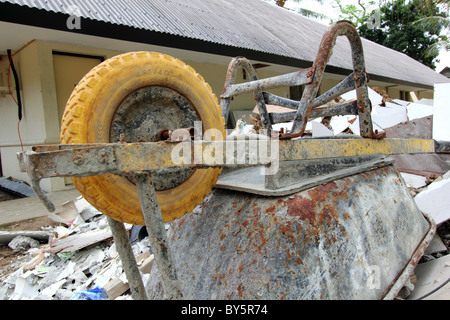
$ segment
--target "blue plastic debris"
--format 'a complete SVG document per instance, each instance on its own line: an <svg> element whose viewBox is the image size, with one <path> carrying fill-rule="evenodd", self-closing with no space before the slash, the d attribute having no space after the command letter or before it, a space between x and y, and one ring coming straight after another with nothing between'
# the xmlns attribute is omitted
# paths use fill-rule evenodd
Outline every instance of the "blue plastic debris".
<svg viewBox="0 0 450 320"><path fill-rule="evenodd" d="M97 286L96 288L90 289L86 291L76 292L72 298L69 300L109 300L109 298L105 291L100 287Z"/></svg>

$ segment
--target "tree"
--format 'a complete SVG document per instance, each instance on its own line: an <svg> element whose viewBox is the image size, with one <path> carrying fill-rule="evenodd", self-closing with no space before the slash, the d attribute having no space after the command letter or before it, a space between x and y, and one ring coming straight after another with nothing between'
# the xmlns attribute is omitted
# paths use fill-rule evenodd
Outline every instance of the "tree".
<svg viewBox="0 0 450 320"><path fill-rule="evenodd" d="M358 0L358 7L354 4L343 4L341 0L333 0L338 7L341 12L339 19L343 20L347 20L353 23L357 28L368 19L370 12L374 9L379 6L379 3L372 1L368 1Z"/></svg>
<svg viewBox="0 0 450 320"><path fill-rule="evenodd" d="M439 40L426 49L425 56L429 56L438 55L441 50L450 51L450 41L449 37L450 25L450 21L448 17L450 0L430 0L422 2L422 12L428 12L429 8L439 7L441 14L436 16L432 11L424 17L419 20L415 23L425 29L432 28L436 28L436 26L440 26L442 29L441 33L439 36Z"/></svg>
<svg viewBox="0 0 450 320"><path fill-rule="evenodd" d="M438 52L425 54L426 49L439 42L439 36L442 29L442 25L438 24L428 26L417 23L426 16L422 6L422 0L414 0L410 1L400 0L394 0L385 4L379 8L380 24L372 28L368 18L376 14L373 10L370 15L365 15L361 20L358 29L361 36L380 44L406 54L416 60L434 69L435 69L434 59L438 56ZM435 6L427 8L426 15L443 16L438 7Z"/></svg>

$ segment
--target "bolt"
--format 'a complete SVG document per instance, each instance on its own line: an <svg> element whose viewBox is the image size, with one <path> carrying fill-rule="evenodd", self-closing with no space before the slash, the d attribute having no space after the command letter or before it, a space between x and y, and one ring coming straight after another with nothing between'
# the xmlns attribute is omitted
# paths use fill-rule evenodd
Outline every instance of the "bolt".
<svg viewBox="0 0 450 320"><path fill-rule="evenodd" d="M80 166L84 164L85 160L83 156L81 155L75 155L72 159L73 163L77 166Z"/></svg>

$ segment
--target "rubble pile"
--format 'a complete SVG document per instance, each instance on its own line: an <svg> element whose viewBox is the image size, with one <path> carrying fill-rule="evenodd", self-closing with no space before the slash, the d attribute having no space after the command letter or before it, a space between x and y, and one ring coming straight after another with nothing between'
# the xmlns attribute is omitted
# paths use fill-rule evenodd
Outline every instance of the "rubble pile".
<svg viewBox="0 0 450 320"><path fill-rule="evenodd" d="M372 110L371 114L374 131L382 132L386 129L396 125L417 119L433 115L433 99L422 99L416 102L410 102L397 99L391 99L384 90L375 90L369 87L368 90L369 98L372 104ZM321 117L308 121L305 131L306 136L311 136L315 138L324 137L354 135L360 136L359 123L359 118L355 115L341 115L343 116ZM247 124L242 118L237 126L242 133L256 131L262 126L257 124L254 131L255 122L250 118L252 124ZM353 90L338 97L334 103L338 104L355 99L356 99L356 90ZM271 125L274 131L279 131L282 129L286 132L292 128L293 121ZM288 112L292 112L292 109L270 105L266 105L268 112L275 112L279 113ZM253 110L253 114L259 117L259 112L257 106Z"/></svg>
<svg viewBox="0 0 450 320"><path fill-rule="evenodd" d="M23 254L23 258L19 261L12 272L6 273L0 273L0 300L7 300L81 300L131 299L128 283L119 257L115 247L106 217L89 205L82 197L68 203L66 207L73 210L65 210L55 218L68 223L46 228L45 232L51 235L46 243L41 243L33 237L32 231L28 236L20 235L13 238L8 244L10 248ZM136 238L132 242L132 248L144 281L150 271L153 263L153 257L149 243L148 236ZM131 231L133 225L126 225L126 229Z"/></svg>

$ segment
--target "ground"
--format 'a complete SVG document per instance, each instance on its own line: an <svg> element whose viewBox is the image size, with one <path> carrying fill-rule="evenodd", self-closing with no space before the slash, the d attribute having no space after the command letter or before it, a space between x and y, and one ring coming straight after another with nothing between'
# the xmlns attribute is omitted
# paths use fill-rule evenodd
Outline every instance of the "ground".
<svg viewBox="0 0 450 320"><path fill-rule="evenodd" d="M6 245L0 245L0 275L8 273L16 269L18 265L24 260L28 258L28 254L26 252L15 252L10 248ZM53 227L59 225L59 223L54 221L47 217L38 217L40 218L35 218L12 223L4 225L0 225L0 231L15 231L30 230L32 231L41 230L42 227L53 226Z"/></svg>

